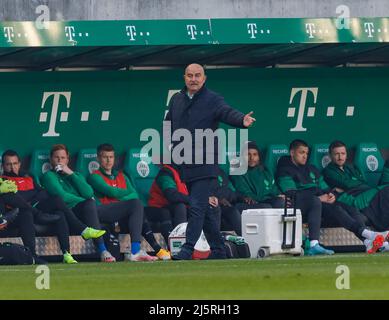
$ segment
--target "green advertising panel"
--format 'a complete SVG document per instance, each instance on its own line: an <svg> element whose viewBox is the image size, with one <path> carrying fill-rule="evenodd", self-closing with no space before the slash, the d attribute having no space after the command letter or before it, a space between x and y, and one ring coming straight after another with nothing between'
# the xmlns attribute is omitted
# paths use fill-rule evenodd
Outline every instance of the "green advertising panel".
<svg viewBox="0 0 389 320"><path fill-rule="evenodd" d="M303 18L273 18L261 19L257 18L243 19L199 19L177 20L128 20L106 21L45 21L41 18L36 21L16 22L0 22L0 47L41 47L64 46L112 46L147 45L232 44L275 43L316 43L389 42L388 18L340 18L315 19Z"/></svg>
<svg viewBox="0 0 389 320"><path fill-rule="evenodd" d="M172 94L183 87L182 70L169 70L105 72L66 72L0 73L1 112L2 124L0 128L1 140L0 149L13 148L28 156L34 149L45 149L56 143L66 143L73 152L105 142L112 142L121 153L131 148L143 145L139 139L141 131L148 128L160 129L168 101ZM376 142L380 148L389 148L389 113L385 95L389 78L389 68L380 68L324 69L229 69L209 70L207 84L209 88L222 94L230 105L246 113L253 110L257 121L249 131L249 138L257 140L258 145L287 144L294 138L306 139L310 144L327 143L335 139L341 139L354 146L360 142Z"/></svg>
<svg viewBox="0 0 389 320"><path fill-rule="evenodd" d="M97 21L71 21L59 22L55 21L43 22L1 22L0 27L4 34L0 38L0 47L28 47L32 46L36 47L55 46L112 46L143 45L206 44L211 43L211 34L209 20L200 20L139 20Z"/></svg>

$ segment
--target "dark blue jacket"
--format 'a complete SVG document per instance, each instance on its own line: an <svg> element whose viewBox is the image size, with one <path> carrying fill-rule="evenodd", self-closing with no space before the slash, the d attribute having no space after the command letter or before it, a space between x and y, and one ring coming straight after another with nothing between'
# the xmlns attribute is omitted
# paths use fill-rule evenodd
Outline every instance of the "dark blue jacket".
<svg viewBox="0 0 389 320"><path fill-rule="evenodd" d="M169 104L169 110L164 121L171 121L172 134L176 129L187 129L191 133L192 139L192 164L185 164L179 165L179 170L183 181L189 182L194 180L211 177L217 177L218 173L218 167L217 163L218 155L218 139L212 140L213 146L211 153L214 153L214 162L210 164L205 164L206 155L205 140L204 141L204 148L200 148L203 164L195 164L194 158L196 150L195 141L195 129L210 129L214 132L219 126L219 121L235 127L244 128L243 123L244 114L232 108L224 101L223 97L203 86L191 99L187 96L186 87L172 97ZM173 148L181 142L173 142Z"/></svg>

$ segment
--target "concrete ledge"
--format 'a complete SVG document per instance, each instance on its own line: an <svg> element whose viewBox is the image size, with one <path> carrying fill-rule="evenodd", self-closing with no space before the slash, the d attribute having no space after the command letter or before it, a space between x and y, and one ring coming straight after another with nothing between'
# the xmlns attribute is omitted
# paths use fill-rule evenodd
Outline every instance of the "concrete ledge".
<svg viewBox="0 0 389 320"><path fill-rule="evenodd" d="M382 17L389 16L389 8L386 0L329 0L325 1L317 0L202 0L195 1L171 0L91 0L87 1L73 0L1 0L0 21L35 21L41 13L36 13L36 8L42 4L47 5L50 15L50 20L54 21L69 20L122 20L145 19L191 19L224 18L297 18L305 17L312 18L323 18L340 16L336 11L338 5L346 5L349 9L351 17Z"/></svg>

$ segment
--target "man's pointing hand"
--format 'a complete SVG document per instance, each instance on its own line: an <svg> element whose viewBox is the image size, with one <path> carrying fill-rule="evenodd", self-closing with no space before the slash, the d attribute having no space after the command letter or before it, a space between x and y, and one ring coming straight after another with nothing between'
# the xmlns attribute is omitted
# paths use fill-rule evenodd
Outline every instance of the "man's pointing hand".
<svg viewBox="0 0 389 320"><path fill-rule="evenodd" d="M250 116L253 114L253 111L252 111L250 112L244 116L243 123L243 125L247 128L251 126L252 126L252 124L257 120L254 118Z"/></svg>

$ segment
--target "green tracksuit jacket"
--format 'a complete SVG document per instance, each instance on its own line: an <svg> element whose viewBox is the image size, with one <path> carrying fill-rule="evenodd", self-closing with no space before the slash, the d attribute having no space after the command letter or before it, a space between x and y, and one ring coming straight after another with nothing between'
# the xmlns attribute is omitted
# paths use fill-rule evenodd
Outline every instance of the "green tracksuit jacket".
<svg viewBox="0 0 389 320"><path fill-rule="evenodd" d="M83 201L94 197L94 193L92 187L87 183L85 179L80 173L76 172L70 175L65 175L59 174L54 171L48 171L43 175L42 180L42 184L49 194L56 196L60 196L64 201L69 208L73 208L79 203Z"/></svg>
<svg viewBox="0 0 389 320"><path fill-rule="evenodd" d="M258 166L253 168L248 168L248 171L243 175L231 175L230 178L234 186L239 193L244 197L249 197L259 202L278 196L280 192L275 183L274 177L267 169L262 166Z"/></svg>

